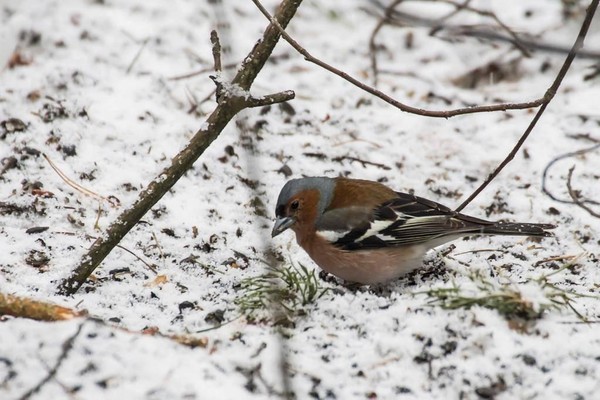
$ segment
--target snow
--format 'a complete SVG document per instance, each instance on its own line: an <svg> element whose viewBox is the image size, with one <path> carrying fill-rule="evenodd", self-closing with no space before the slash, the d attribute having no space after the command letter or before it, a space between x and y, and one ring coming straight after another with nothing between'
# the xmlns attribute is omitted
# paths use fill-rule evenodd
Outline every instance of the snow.
<svg viewBox="0 0 600 400"><path fill-rule="evenodd" d="M213 65L209 34L217 26L211 1L18 1L0 6L0 64L5 65L17 47L26 64L0 70L0 122L15 117L27 124L23 132L0 133L0 160L16 156L17 166L0 175L0 202L24 207L24 212L0 213L0 293L24 296L83 310L107 323L87 321L57 373L33 398L205 399L276 398L282 389L278 329L267 323L248 323L235 304L241 279L262 274L278 191L292 177L328 175L380 180L398 191L409 191L456 208L506 155L534 116L531 110L466 115L447 119L433 119L403 113L306 61L282 41L250 90L253 97L294 89L293 111L276 105L242 112L166 195L119 244L156 267L157 275L129 252L116 248L94 273L95 280L70 298L55 294L58 283L70 273L92 243L163 169L201 128L215 105L214 99L196 105L214 89L210 71L185 80L171 78ZM448 257L432 252L426 257L424 270L380 288L349 289L328 281L320 285L331 288L285 331L292 385L298 399L416 399L479 398L499 387L497 398L595 398L600 388L600 335L595 324L584 324L569 310L550 310L524 330L514 329L499 312L479 307L451 310L429 305L424 291L455 286L475 291L474 273L500 286L508 282L537 306L547 301L535 280L558 269L571 259L535 263L552 257L577 256L574 266L548 278L561 289L588 296L575 298L577 310L593 322L600 316L598 253L600 221L575 205L553 201L540 189L543 170L555 157L595 145L577 134L600 140L598 105L600 78L584 80L594 61L577 59L528 142L501 174L464 212L481 218L556 224L555 237L538 241L506 237L482 237L456 241ZM381 90L412 106L440 110L479 104L533 100L543 96L565 57L538 52L519 63L517 79L480 83L474 90L457 87L451 81L490 60L512 60L520 54L505 44L487 45L469 37L453 41L430 36L427 28L383 27L378 37ZM287 31L313 54L368 83L372 81L367 42L377 19L364 11L371 3L355 0L344 2L305 1ZM44 378L83 319L50 323L7 317L0 321L0 399L17 399ZM559 1L472 2L471 7L490 8L515 31L540 34L544 40L570 48L582 21L563 23ZM222 2L224 14L231 19L229 31L219 26L222 44L230 43L231 51L223 53L223 65L241 61L261 35L267 22L251 2ZM547 187L557 198L568 199L566 180L569 168L576 164L572 184L585 198L600 201L600 157L597 150L556 162L548 171ZM316 268L289 231L271 240L282 258ZM207 347L191 349L164 337L139 333L146 328L156 328L165 335L188 334L208 339ZM104 198L117 197L120 207L71 188L34 149L44 154L71 180ZM445 14L449 7L413 2L404 10L433 16ZM482 16L460 13L451 23L492 23ZM595 25L586 40L587 49L599 51L600 32ZM206 316L220 309L229 323L216 329ZM49 260L36 268L28 258L43 256ZM49 226L49 230L28 235L27 228ZM50 110L58 113L46 123L41 117ZM386 168L354 161L346 156L381 164ZM413 34L413 48L404 47L408 33ZM289 177L278 171L285 165L292 171ZM271 0L264 3L272 11L278 2ZM221 77L234 76L230 68Z"/></svg>

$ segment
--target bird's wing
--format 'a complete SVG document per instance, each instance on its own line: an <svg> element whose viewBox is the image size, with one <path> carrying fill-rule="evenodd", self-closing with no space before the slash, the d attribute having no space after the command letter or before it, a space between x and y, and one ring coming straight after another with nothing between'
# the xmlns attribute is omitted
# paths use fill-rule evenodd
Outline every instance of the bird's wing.
<svg viewBox="0 0 600 400"><path fill-rule="evenodd" d="M317 233L341 249L350 250L357 250L420 244L446 236L459 236L464 233L474 233L494 223L457 213L447 207L435 202L409 194L399 192L396 197L381 204L371 209L358 207L350 207L326 211L317 222Z"/></svg>

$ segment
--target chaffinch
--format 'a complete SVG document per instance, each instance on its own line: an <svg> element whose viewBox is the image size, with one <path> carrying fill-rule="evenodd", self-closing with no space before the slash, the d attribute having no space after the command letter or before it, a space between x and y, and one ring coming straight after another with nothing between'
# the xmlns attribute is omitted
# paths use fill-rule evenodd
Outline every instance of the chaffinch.
<svg viewBox="0 0 600 400"><path fill-rule="evenodd" d="M438 203L410 194L397 192L380 183L364 180L341 178L309 177L287 181L280 193L276 205L276 220L272 233L272 238L291 228L294 232L298 243L323 270L349 282L364 284L383 283L397 278L421 266L423 257L427 251L444 243L464 236L486 234L536 236L552 236L547 230L555 227L549 224L492 222L457 213Z"/></svg>

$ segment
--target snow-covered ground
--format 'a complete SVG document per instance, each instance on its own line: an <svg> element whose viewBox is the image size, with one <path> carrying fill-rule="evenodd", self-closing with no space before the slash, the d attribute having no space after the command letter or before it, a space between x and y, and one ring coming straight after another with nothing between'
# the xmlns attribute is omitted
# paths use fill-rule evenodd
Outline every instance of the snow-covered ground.
<svg viewBox="0 0 600 400"><path fill-rule="evenodd" d="M109 323L86 322L54 377L32 399L229 399L277 397L282 389L277 329L268 323L248 323L235 304L240 280L263 273L265 244L269 244L275 198L286 179L307 175L342 175L381 181L398 190L410 190L454 208L469 195L506 154L534 116L532 110L468 115L443 120L405 114L306 61L282 41L252 87L255 96L290 89L297 93L290 106L245 111L217 139L195 165L120 244L157 268L160 279L128 251L116 248L94 274L94 280L71 298L55 295L57 284L72 270L91 243L186 144L214 107L214 100L201 102L214 88L208 72L184 79L171 78L212 66L209 31L217 25L215 13L229 22L229 29L220 24L221 40L231 46L224 63L239 62L261 35L267 22L250 1L224 1L219 12L209 1L24 0L0 3L0 65L13 64L0 70L0 121L16 118L27 124L24 130L11 132L0 126L0 158L5 166L0 177L0 292L47 301L82 310ZM332 282L320 282L328 290L286 329L287 367L297 399L496 398L594 399L600 390L600 333L598 324L584 324L571 310L549 310L540 319L518 328L495 310L478 307L449 310L429 305L430 297L414 293L455 286L479 294L474 274L497 286L509 284L537 307L547 301L535 280L574 260L574 266L547 278L563 290L590 296L575 298L577 311L593 322L600 318L599 220L575 205L554 201L542 192L542 171L555 157L593 146L600 137L600 78L584 79L594 61L577 59L528 142L506 169L465 211L480 218L556 223L555 237L539 241L506 237L485 237L459 241L448 255L431 252L422 271L381 288L351 290ZM543 96L566 56L539 52L523 60L519 51L503 43L486 44L475 38L430 36L428 28L384 27L378 36L379 88L410 105L431 109L450 109L469 105L531 100ZM335 2L306 0L288 31L315 55L368 82L372 81L368 42L378 19L364 10L375 6L362 0ZM0 399L18 399L46 376L83 320L49 323L7 317L0 321ZM480 1L470 5L492 10L515 31L541 35L542 40L570 48L583 16L563 21L561 1ZM568 169L574 164L573 185L585 198L600 201L600 154L598 150L557 161L548 172L547 189L560 199L568 199L566 181ZM493 75L472 89L457 87L457 78L492 61L517 60L513 75L498 83ZM296 244L292 232L272 240L284 258L314 268L314 264ZM189 334L207 338L207 347L191 349L166 338L139 333L150 326L165 334ZM407 1L402 10L424 16L439 16L453 8ZM105 198L117 197L120 207L73 189L53 169L42 153L71 180ZM462 12L448 24L494 24L488 17ZM600 51L600 31L594 25L586 41L587 48ZM229 323L210 331L221 317ZM271 11L278 3L264 1Z"/></svg>

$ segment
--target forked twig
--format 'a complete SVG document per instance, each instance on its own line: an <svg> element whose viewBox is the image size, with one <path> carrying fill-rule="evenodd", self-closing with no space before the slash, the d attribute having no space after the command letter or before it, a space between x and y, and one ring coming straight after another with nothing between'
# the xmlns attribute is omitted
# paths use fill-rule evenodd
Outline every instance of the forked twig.
<svg viewBox="0 0 600 400"><path fill-rule="evenodd" d="M573 189L571 184L572 176L575 167L574 165L568 170L567 184L568 192L574 203L575 204L586 211L591 215L597 218L600 218L600 214L596 212L586 205L584 201L580 200L578 193Z"/></svg>
<svg viewBox="0 0 600 400"><path fill-rule="evenodd" d="M542 192L549 196L553 200L562 203L573 204L573 201L559 198L554 195L548 190L546 185L548 173L550 168L556 163L561 160L571 157L582 155L600 148L600 143L599 143L591 147L564 154L557 157L553 159L548 163L544 169L542 176ZM596 204L596 205L600 203L593 200L582 200L578 200L582 203Z"/></svg>

